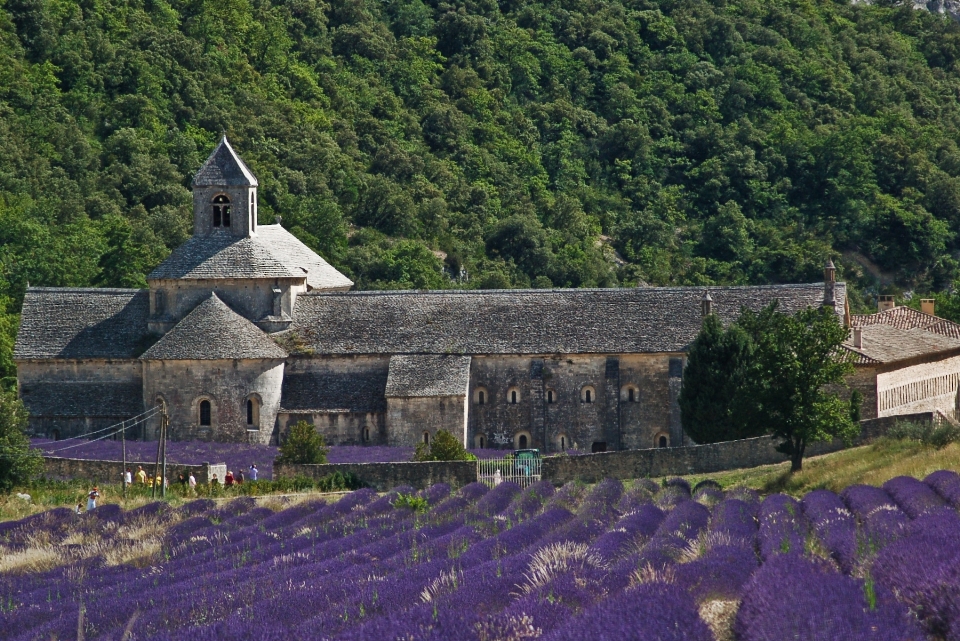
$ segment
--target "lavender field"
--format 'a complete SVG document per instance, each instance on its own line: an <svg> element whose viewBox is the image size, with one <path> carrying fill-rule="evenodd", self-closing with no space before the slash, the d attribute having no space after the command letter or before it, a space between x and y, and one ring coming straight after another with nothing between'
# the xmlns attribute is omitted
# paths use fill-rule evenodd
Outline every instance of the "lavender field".
<svg viewBox="0 0 960 641"><path fill-rule="evenodd" d="M257 464L261 478L272 479L273 460L279 455L277 446L189 441L182 442L170 441L167 448L169 462L182 464L225 463L232 471L247 470L253 463ZM48 439L31 439L31 446L49 455L80 459L121 460L122 452L122 442L110 440L90 441L56 441ZM364 463L410 461L414 453L414 447L370 446L334 446L329 448L328 463ZM154 461L157 453L157 442L126 441L127 460L136 461ZM503 456L508 451L489 449L469 450L479 458L493 458Z"/></svg>
<svg viewBox="0 0 960 641"><path fill-rule="evenodd" d="M5 640L128 639L145 640L220 639L228 641L305 639L463 640L760 640L960 639L960 475L942 470L922 481L900 476L879 487L853 486L838 494L818 489L799 500L780 494L762 498L750 490L723 491L709 481L692 490L680 479L666 483L605 481L589 488L571 483L558 490L544 482L523 490L508 482L491 489L475 483L456 491L439 484L415 495L406 487L380 496L365 488L331 503L315 502L271 509L244 498L221 504L201 499L174 509L158 502L126 513L112 504L80 517L63 508L0 526L0 630Z"/></svg>

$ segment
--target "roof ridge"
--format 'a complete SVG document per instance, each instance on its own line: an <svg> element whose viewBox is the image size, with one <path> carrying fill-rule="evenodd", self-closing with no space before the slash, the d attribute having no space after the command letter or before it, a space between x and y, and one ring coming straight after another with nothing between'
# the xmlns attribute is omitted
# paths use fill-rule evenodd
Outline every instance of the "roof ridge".
<svg viewBox="0 0 960 641"><path fill-rule="evenodd" d="M728 291L785 289L783 288L797 289L821 286L825 283L799 283L776 285L696 286L652 287L625 287L559 288L491 289L426 289L388 290L355 290L347 292L335 292L315 291L298 295L329 296L389 296L402 294L457 295L477 294L482 295L513 294L545 294L611 292L634 292L639 291L669 293L673 292L682 293L707 290L711 292ZM845 281L836 283L845 286Z"/></svg>
<svg viewBox="0 0 960 641"><path fill-rule="evenodd" d="M76 293L83 293L92 292L96 293L127 294L141 292L149 292L148 288L111 288L89 287L57 287L31 286L26 289L26 293L35 292L53 292Z"/></svg>

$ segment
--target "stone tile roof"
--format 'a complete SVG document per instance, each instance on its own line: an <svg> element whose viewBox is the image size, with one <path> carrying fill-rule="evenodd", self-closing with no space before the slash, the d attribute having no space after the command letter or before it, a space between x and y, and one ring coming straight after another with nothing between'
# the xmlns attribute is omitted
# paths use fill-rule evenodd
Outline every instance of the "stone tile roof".
<svg viewBox="0 0 960 641"><path fill-rule="evenodd" d="M173 251L165 261L150 273L148 279L294 278L305 279L311 289L349 288L354 283L279 225L259 225L256 236L239 238L226 231L217 231L207 236L194 236Z"/></svg>
<svg viewBox="0 0 960 641"><path fill-rule="evenodd" d="M386 384L385 397L419 397L462 396L466 395L468 386L471 360L470 356L436 355L395 355L390 358L388 379Z"/></svg>
<svg viewBox="0 0 960 641"><path fill-rule="evenodd" d="M141 382L40 382L22 385L20 391L21 397L31 415L35 417L114 417L120 419L137 415L143 411L142 386Z"/></svg>
<svg viewBox="0 0 960 641"><path fill-rule="evenodd" d="M894 307L894 308L872 314L851 316L851 325L863 327L878 324L888 325L900 329L922 329L937 334L954 338L960 339L960 324L907 307Z"/></svg>
<svg viewBox="0 0 960 641"><path fill-rule="evenodd" d="M193 236L173 251L169 257L149 274L148 279L212 279L235 278L306 278L302 270L291 268L275 255L273 248L256 236L239 238L226 231L217 231L207 236Z"/></svg>
<svg viewBox="0 0 960 641"><path fill-rule="evenodd" d="M337 413L341 412L368 413L384 412L386 408L384 392L387 381L387 369L364 372L325 372L285 373L282 388L281 411L293 413Z"/></svg>
<svg viewBox="0 0 960 641"><path fill-rule="evenodd" d="M250 170L235 152L224 135L221 141L202 166L193 179L193 186L258 186L258 181Z"/></svg>
<svg viewBox="0 0 960 641"><path fill-rule="evenodd" d="M215 294L210 295L140 357L144 360L202 360L225 359L284 359L288 354L251 322L234 312Z"/></svg>
<svg viewBox="0 0 960 641"><path fill-rule="evenodd" d="M687 349L701 327L701 299L707 287L679 288L634 288L612 289L445 291L317 293L299 296L293 326L277 337L289 350L328 354L515 354L681 352ZM823 299L823 283L815 284L709 288L715 312L727 323L737 317L743 305L757 310L777 298L783 310L792 313L808 306L819 306ZM837 310L844 309L845 285L836 283Z"/></svg>
<svg viewBox="0 0 960 641"><path fill-rule="evenodd" d="M14 358L20 360L57 358L62 359L91 358L124 359L136 358L148 345L151 338L147 331L149 308L148 290L130 289L62 288L28 288L24 299L19 330L14 349Z"/></svg>
<svg viewBox="0 0 960 641"><path fill-rule="evenodd" d="M852 338L843 345L847 350L867 358L876 363L888 363L930 354L960 349L960 339L935 333L917 328L904 329L891 325L878 323L862 326L862 348L853 347Z"/></svg>
<svg viewBox="0 0 960 641"><path fill-rule="evenodd" d="M346 277L279 224L257 226L257 234L261 242L265 243L276 257L290 269L295 272L299 271L306 274L307 283L310 289L348 289L353 285L353 281Z"/></svg>

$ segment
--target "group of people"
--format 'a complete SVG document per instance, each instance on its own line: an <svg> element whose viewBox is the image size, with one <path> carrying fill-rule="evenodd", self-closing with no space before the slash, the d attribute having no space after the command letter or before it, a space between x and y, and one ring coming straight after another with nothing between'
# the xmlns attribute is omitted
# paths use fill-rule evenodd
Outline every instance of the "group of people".
<svg viewBox="0 0 960 641"><path fill-rule="evenodd" d="M133 485L135 477L137 484L148 486L152 484L158 485L162 483L168 488L168 480L159 475L154 479L150 479L142 466L138 466L138 472L134 475L131 468L127 468L123 475L123 480L126 485ZM242 469L235 477L232 471L228 471L223 481L225 487L242 484L245 480L258 481L259 471L256 464L252 464L247 472L246 477ZM196 493L197 481L192 471L186 477L182 472L178 476L178 483L192 493ZM87 495L86 511L91 511L97 508L97 501L101 496L98 488L94 487ZM220 481L215 473L210 480L210 486L218 486ZM83 511L83 505L80 501L76 507L76 514L81 515Z"/></svg>
<svg viewBox="0 0 960 641"><path fill-rule="evenodd" d="M233 471L228 471L223 481L224 487L230 487L243 484L245 480L254 481L258 481L259 472L256 464L252 464L247 472L246 477L242 469L235 477ZM211 481L211 486L218 486L220 482L217 475L213 473Z"/></svg>

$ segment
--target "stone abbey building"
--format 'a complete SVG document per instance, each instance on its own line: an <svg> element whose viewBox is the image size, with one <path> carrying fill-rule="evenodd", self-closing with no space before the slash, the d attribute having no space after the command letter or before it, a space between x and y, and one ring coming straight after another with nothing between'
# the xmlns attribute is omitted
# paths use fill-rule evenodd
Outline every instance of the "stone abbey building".
<svg viewBox="0 0 960 641"><path fill-rule="evenodd" d="M148 276L148 290L31 288L26 293L15 350L20 394L30 412L32 433L57 439L85 434L139 414L158 404L166 409L172 439L275 443L293 422L304 419L315 424L331 444L413 445L446 428L472 447L537 447L549 452L573 448L597 450L675 446L684 443L677 402L686 351L699 330L703 313L715 313L730 322L744 306L757 310L776 298L786 312L827 303L847 318L844 283L835 283L830 268L825 283L750 287L460 291L350 292L352 282L280 226L257 224L257 180L224 138L194 178L194 232L191 238ZM849 346L863 367L859 374L865 387L889 374L891 355L861 347L881 338L881 331L865 326L859 347ZM960 366L949 361L950 372L937 370L941 347L960 355L960 332L926 343L938 349L933 359L910 352L925 376L957 376ZM156 438L157 420L138 426L140 438ZM956 378L949 378L936 392L956 393ZM887 411L891 401L881 392L870 397Z"/></svg>

